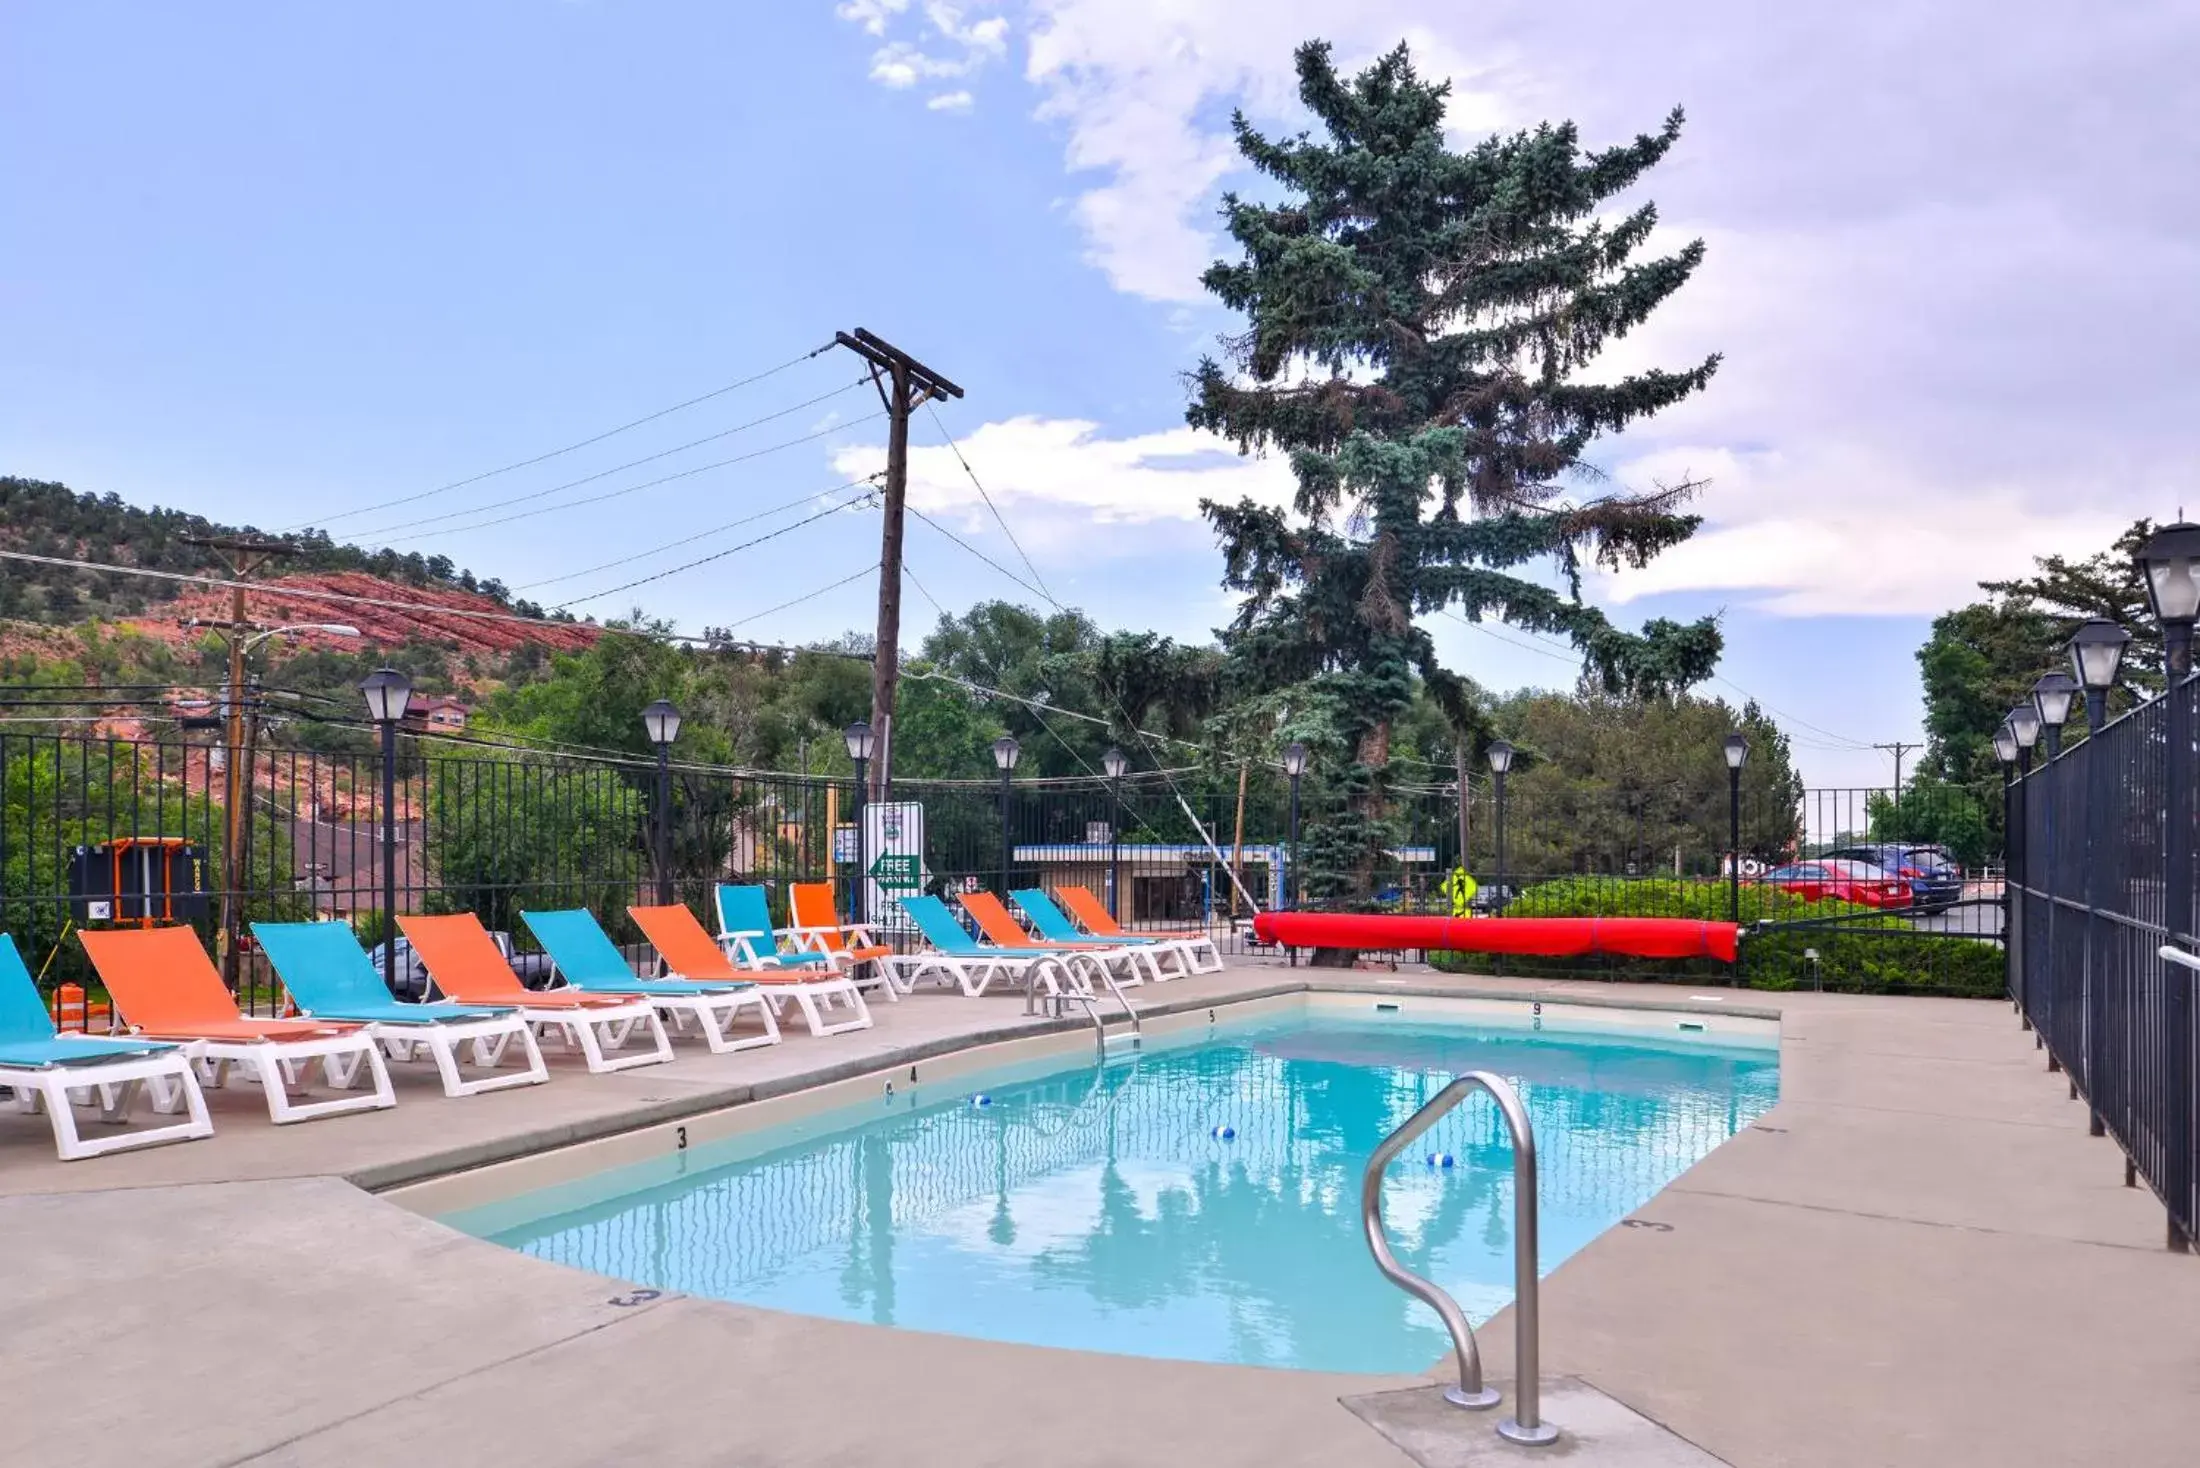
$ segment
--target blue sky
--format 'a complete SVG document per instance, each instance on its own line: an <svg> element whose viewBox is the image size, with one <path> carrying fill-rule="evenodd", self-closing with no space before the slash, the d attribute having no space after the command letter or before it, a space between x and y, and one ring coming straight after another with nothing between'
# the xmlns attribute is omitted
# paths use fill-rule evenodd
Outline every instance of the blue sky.
<svg viewBox="0 0 2200 1468"><path fill-rule="evenodd" d="M999 562L1021 566L939 438L952 430L1055 595L1112 624L1201 638L1228 615L1199 495L1277 492L1280 468L1221 455L1183 430L1180 374L1231 320L1198 295L1218 189L1243 184L1218 133L1231 105L1291 127L1290 46L1321 33L1355 62L1402 36L1456 84L1459 137L1566 115L1611 142L1686 103L1691 127L1651 185L1672 240L1703 235L1712 260L1662 320L1614 353L1613 369L1725 350L1728 364L1702 399L1599 453L1622 481L1708 474L1705 534L1644 574L1591 588L1621 618L1725 612L1728 679L1785 714L1813 783L1883 783L1891 765L1864 744L1918 735L1914 653L1929 614L2044 551L2091 551L2131 517L2188 501L2194 202L2158 179L2192 175L2194 22L2168 4L2076 19L2051 6L1959 4L1875 19L1812 3L1770 18L1736 0L1654 24L1621 5L1041 0L1003 4L381 3L369 6L10 5L0 31L0 469L273 528L301 523L451 558L549 601L607 588L791 524L881 461L876 404L857 374L839 351L549 462L381 512L351 513L554 448L781 363L862 324L958 379L970 396L917 421L912 498ZM637 590L575 604L792 641L870 625L872 585L856 576L875 558L876 514L857 508ZM921 523L910 526L910 642L940 603L1028 594ZM1435 621L1452 663L1492 687L1571 682L1554 649ZM463 529L805 437L809 441L577 509ZM783 410L775 420L561 492L556 487ZM407 525L524 494L513 509Z"/></svg>

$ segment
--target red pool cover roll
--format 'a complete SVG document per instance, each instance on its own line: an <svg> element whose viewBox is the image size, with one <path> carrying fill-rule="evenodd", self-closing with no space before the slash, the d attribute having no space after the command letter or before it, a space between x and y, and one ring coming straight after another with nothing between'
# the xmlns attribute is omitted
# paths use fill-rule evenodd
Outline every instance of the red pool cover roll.
<svg viewBox="0 0 2200 1468"><path fill-rule="evenodd" d="M1627 917L1501 918L1295 912L1263 912L1254 921L1255 934L1263 940L1293 947L1445 950L1561 957L1607 954L1646 958L1710 957L1732 962L1736 957L1738 928L1733 924L1680 919Z"/></svg>

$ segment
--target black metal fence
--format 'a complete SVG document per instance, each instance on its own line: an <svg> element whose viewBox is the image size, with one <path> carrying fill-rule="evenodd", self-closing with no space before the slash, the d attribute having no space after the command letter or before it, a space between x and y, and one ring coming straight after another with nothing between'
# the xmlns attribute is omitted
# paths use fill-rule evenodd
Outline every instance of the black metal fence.
<svg viewBox="0 0 2200 1468"><path fill-rule="evenodd" d="M1291 843L1289 785L1272 769L1143 771L1121 781L903 782L861 821L851 781L671 765L661 861L656 766L647 759L600 758L406 738L400 741L395 800L385 809L380 755L248 748L233 780L217 745L0 732L0 919L45 987L97 987L70 927L158 919L196 925L247 1007L262 1011L276 998L249 940L253 920L346 919L369 944L384 936L386 878L400 912L471 911L527 948L522 910L586 906L641 952L624 911L666 887L707 916L713 882L765 883L783 915L787 882L833 879L843 913L895 925L897 896L1022 886L1090 888L1132 928L1206 928L1232 953L1252 949L1251 915L1304 894ZM1766 871L1903 829L2000 830L2000 801L1959 795L1960 808L1919 809L1920 795L1858 789L1746 794L1740 808L1671 789L1513 790L1503 804L1484 775L1461 804L1454 784L1400 784L1388 812L1393 835L1364 875L1384 910L1726 918L1734 908L1754 928L1742 978L1763 986L2000 993L1998 893L1972 876L1968 917L1897 908L1850 910L1825 934L1802 928L1826 908ZM134 859L117 848L160 850L179 899L88 895L86 864L112 877ZM1672 966L1573 964L1564 971L1719 983L1733 974ZM1309 780L1301 804L1309 825L1338 797ZM1742 833L1740 880L1730 873L1729 826ZM1449 877L1461 868L1474 878L1471 901Z"/></svg>
<svg viewBox="0 0 2200 1468"><path fill-rule="evenodd" d="M2007 792L2017 839L2010 854L2010 995L2055 1069L2068 1071L2073 1094L2088 1101L2094 1133L2111 1135L2127 1153L2127 1183L2143 1176L2166 1204L2172 1245L2187 1246L2200 1222L2200 1165L2196 1165L2194 984L2199 974L2161 956L2164 947L2193 950L2194 728L2200 681L2187 681L2029 769Z"/></svg>

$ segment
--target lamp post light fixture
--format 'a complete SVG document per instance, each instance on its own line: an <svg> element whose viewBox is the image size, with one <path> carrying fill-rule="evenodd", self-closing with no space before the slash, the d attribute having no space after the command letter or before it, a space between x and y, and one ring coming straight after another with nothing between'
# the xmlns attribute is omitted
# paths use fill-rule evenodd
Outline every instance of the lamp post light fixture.
<svg viewBox="0 0 2200 1468"><path fill-rule="evenodd" d="M2039 740L2043 727L2038 708L2032 701L2028 700L2015 706L2007 715L2006 724L2016 740L2018 748L2018 762L2020 775L2028 772L2031 765L2032 753Z"/></svg>
<svg viewBox="0 0 2200 1468"><path fill-rule="evenodd" d="M2150 606L2163 632L2165 652L2164 766L2161 808L2174 814L2163 823L2164 930L2173 944L2192 931L2194 892L2193 820L2190 815L2193 742L2191 695L2185 686L2193 670L2194 622L2200 618L2200 525L2180 521L2155 531L2134 558L2145 579ZM2160 1028L2165 1094L2184 1097L2192 1095L2192 974L2166 974L2166 1023ZM2171 1156L2189 1159L2193 1153L2190 1110L2181 1113L2165 1143ZM2167 1246L2182 1253L2192 1244L2172 1216L2168 1226Z"/></svg>
<svg viewBox="0 0 2200 1468"><path fill-rule="evenodd" d="M865 904L868 881L866 858L867 835L866 831L867 769L876 747L876 736L869 722L857 721L844 729L844 742L854 768L853 811L855 831L855 869L849 906L853 920L859 924L866 921Z"/></svg>
<svg viewBox="0 0 2200 1468"><path fill-rule="evenodd" d="M2068 649L2073 673L2083 690L2089 730L2096 733L2106 724L2106 696L2117 681L2131 635L2127 629L2107 618L2093 618L2081 625L2070 639Z"/></svg>
<svg viewBox="0 0 2200 1468"><path fill-rule="evenodd" d="M1110 870L1108 892L1108 908L1111 917L1120 921L1120 819L1123 808L1121 782L1129 767L1129 760L1118 746L1110 746L1102 757L1103 768L1110 783L1109 831L1110 839Z"/></svg>
<svg viewBox="0 0 2200 1468"><path fill-rule="evenodd" d="M2061 732L2082 690L2079 681L2069 673L2057 669L2044 674L2035 682L2032 692L2032 704L2039 717L2046 740L2046 757L2051 760L2060 754Z"/></svg>
<svg viewBox="0 0 2200 1468"><path fill-rule="evenodd" d="M382 761L382 889L384 926L382 969L385 984L395 992L397 984L396 955L396 734L411 699L411 681L403 671L385 666L369 674L359 685L371 718L380 725Z"/></svg>
<svg viewBox="0 0 2200 1468"><path fill-rule="evenodd" d="M657 867L656 900L661 907L674 901L670 859L670 795L669 752L681 728L681 714L668 700L658 699L649 704L641 713L645 731L656 752L655 817L653 846Z"/></svg>
<svg viewBox="0 0 2200 1468"><path fill-rule="evenodd" d="M1303 742L1293 741L1283 750L1283 760L1289 787L1288 822L1288 866L1285 899L1286 908L1295 908L1300 889L1299 876L1299 842L1301 781L1309 763L1309 750Z"/></svg>
<svg viewBox="0 0 2200 1468"><path fill-rule="evenodd" d="M1739 925L1740 832L1739 827L1740 787L1741 774L1749 755L1750 748L1747 738L1737 731L1726 736L1722 742L1722 749L1729 775L1730 855L1730 922Z"/></svg>
<svg viewBox="0 0 2200 1468"><path fill-rule="evenodd" d="M1507 901L1506 878L1506 778L1513 762L1515 750L1506 740L1498 739L1487 746L1486 757L1493 775L1495 863L1494 906L1500 912Z"/></svg>
<svg viewBox="0 0 2200 1468"><path fill-rule="evenodd" d="M1013 770L1020 757L1020 744L1013 736L1005 734L992 743L992 752L1000 773L1001 850L998 894L1006 902L1009 893L1012 846L1011 809L1011 779Z"/></svg>

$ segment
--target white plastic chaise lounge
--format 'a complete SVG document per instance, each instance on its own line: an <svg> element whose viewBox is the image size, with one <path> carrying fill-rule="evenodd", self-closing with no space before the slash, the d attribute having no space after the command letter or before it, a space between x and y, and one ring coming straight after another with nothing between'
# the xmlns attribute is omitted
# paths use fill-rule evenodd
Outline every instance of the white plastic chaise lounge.
<svg viewBox="0 0 2200 1468"><path fill-rule="evenodd" d="M536 991L524 987L487 930L471 912L446 915L399 915L398 924L427 969L433 986L450 1000L465 1005L507 1007L517 1010L537 1035L554 1034L579 1051L591 1073L608 1073L672 1060L674 1056L658 1012L649 1001L613 995L594 995L575 990ZM645 1031L653 1043L632 1053L616 1056L638 1029Z"/></svg>
<svg viewBox="0 0 2200 1468"><path fill-rule="evenodd" d="M11 1089L24 1112L46 1111L61 1161L75 1161L115 1151L211 1136L211 1120L192 1065L192 1047L139 1039L111 1039L57 1032L11 936L0 933L0 1087ZM103 1123L124 1126L136 1094L142 1089L150 1095L157 1114L187 1113L185 1120L84 1139L76 1112L78 1101L97 1102Z"/></svg>
<svg viewBox="0 0 2200 1468"><path fill-rule="evenodd" d="M347 924L338 922L252 923L252 931L296 1008L313 1019L371 1024L388 1056L404 1063L424 1049L433 1060L446 1095L455 1098L548 1081L548 1073L535 1038L519 1011L512 1008L463 1008L447 1003L408 1003L396 1001ZM516 1040L525 1062L519 1070L499 1071L504 1055ZM467 1053L485 1074L468 1078L461 1067Z"/></svg>
<svg viewBox="0 0 2200 1468"><path fill-rule="evenodd" d="M813 1036L825 1036L872 1027L870 1010L852 979L827 967L801 966L763 968L739 967L686 905L672 904L659 906L641 905L628 908L630 917L656 950L671 979L704 983L753 982L774 1009L789 999L796 1004ZM833 1020L825 1012L837 1002L849 1010L848 1018Z"/></svg>
<svg viewBox="0 0 2200 1468"><path fill-rule="evenodd" d="M673 1021L676 1030L693 1023L714 1053L731 1053L780 1043L781 1034L771 1007L757 985L748 981L700 983L687 980L651 980L640 978L589 910L523 911L521 917L552 960L557 975L569 987L582 993L616 995L647 1000ZM743 1011L752 1011L762 1024L760 1034L735 1036L732 1029Z"/></svg>
<svg viewBox="0 0 2200 1468"><path fill-rule="evenodd" d="M232 1068L261 1085L272 1121L284 1125L396 1104L384 1060L371 1027L322 1021L249 1018L242 1014L195 933L187 926L140 929L80 930L78 936L123 1020L137 1033L149 1038L192 1043L202 1080L214 1089L224 1086ZM291 1095L313 1061L319 1061L327 1085L340 1092L350 1093L363 1077L371 1080L370 1092L307 1102Z"/></svg>
<svg viewBox="0 0 2200 1468"><path fill-rule="evenodd" d="M997 978L1010 984L1029 976L1051 996L1066 991L1091 995L1092 977L1098 970L1097 960L1088 954L1033 948L1007 948L981 944L971 938L941 900L927 895L901 898L901 905L931 949L924 956L932 967L952 977L968 997L980 997Z"/></svg>

